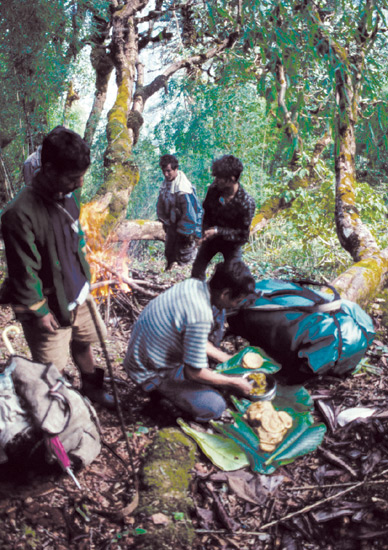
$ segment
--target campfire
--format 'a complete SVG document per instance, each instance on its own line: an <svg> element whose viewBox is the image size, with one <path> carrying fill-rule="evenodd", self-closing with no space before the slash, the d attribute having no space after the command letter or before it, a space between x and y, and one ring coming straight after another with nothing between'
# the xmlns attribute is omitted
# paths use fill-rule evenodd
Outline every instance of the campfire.
<svg viewBox="0 0 388 550"><path fill-rule="evenodd" d="M112 301L118 307L119 311L131 312L138 315L143 307L138 299L147 297L147 301L166 288L166 285L162 285L142 279L140 274L130 271L130 261L128 254L130 242L126 241L120 244L111 238L103 239L101 229L108 214L107 210L102 208L98 200L82 206L80 221L86 236L87 248L86 256L90 266L92 276L91 283L91 291L98 302L105 310L105 323L110 319ZM157 293L149 289L151 288L156 289Z"/></svg>
<svg viewBox="0 0 388 550"><path fill-rule="evenodd" d="M101 206L96 202L92 202L82 207L80 218L81 224L85 232L87 239L87 257L91 270L92 278L91 282L92 288L92 292L95 297L105 298L109 295L111 286L115 286L119 288L122 293L131 292L131 287L123 280L128 279L129 267L128 269L127 251L130 243L125 241L117 252L116 243L112 243L110 239L104 240L101 234L101 228L105 221L107 216L107 210L101 212Z"/></svg>

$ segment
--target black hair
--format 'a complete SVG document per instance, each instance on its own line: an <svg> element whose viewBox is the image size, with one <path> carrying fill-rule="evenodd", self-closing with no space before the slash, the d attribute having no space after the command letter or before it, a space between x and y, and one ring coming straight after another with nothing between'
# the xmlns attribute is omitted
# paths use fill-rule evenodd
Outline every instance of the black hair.
<svg viewBox="0 0 388 550"><path fill-rule="evenodd" d="M237 158L232 155L225 155L213 161L212 166L212 176L217 177L229 179L233 176L238 180L244 168L242 162Z"/></svg>
<svg viewBox="0 0 388 550"><path fill-rule="evenodd" d="M209 282L210 290L214 292L221 292L222 290L229 289L232 298L242 295L249 295L255 291L255 281L249 269L243 261L235 261L226 263L225 262L217 264L214 273Z"/></svg>
<svg viewBox="0 0 388 550"><path fill-rule="evenodd" d="M73 172L86 170L90 164L90 146L84 141L80 135L73 131L62 126L57 126L49 133L44 137L42 145L41 157L42 167L49 162L56 170L66 172L73 171Z"/></svg>
<svg viewBox="0 0 388 550"><path fill-rule="evenodd" d="M161 156L159 161L159 165L162 170L166 168L169 164L173 170L177 169L179 167L179 163L177 159L174 155L168 154L164 154L166 155Z"/></svg>

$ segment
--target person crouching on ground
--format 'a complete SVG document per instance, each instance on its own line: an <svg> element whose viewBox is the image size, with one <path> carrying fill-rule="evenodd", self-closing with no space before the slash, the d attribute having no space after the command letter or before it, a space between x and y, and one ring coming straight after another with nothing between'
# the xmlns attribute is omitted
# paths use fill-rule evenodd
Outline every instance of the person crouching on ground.
<svg viewBox="0 0 388 550"><path fill-rule="evenodd" d="M255 201L243 188L240 184L239 179L243 169L243 165L240 160L232 155L226 155L212 162L212 174L215 179L209 188L203 204L204 211L203 222L203 235L199 249L193 265L191 276L203 280L205 279L207 266L216 253L221 252L226 262L241 260L242 256L241 246L248 241L250 227L255 210Z"/></svg>
<svg viewBox="0 0 388 550"><path fill-rule="evenodd" d="M80 211L80 192L85 174L90 164L90 150L88 144L76 133L59 125L44 138L41 153L41 169L34 175L31 185L24 187L2 213L1 226L6 255L10 288L10 300L17 318L21 323L33 360L40 363L53 363L61 373L66 366L70 347L73 360L80 371L82 382L82 392L94 402L109 408L114 408L114 399L103 390L103 370L95 367L91 344L99 340L96 322L102 335L106 335L106 329L90 294L90 271L85 255L85 239L78 220Z"/></svg>
<svg viewBox="0 0 388 550"><path fill-rule="evenodd" d="M160 189L157 204L157 219L162 222L165 233L165 254L167 262L166 271L171 268L175 261L180 265L188 264L194 259L196 251L196 240L201 237L202 207L197 197L196 190L179 166L178 161L174 155L165 154L161 157L159 164L165 178Z"/></svg>
<svg viewBox="0 0 388 550"><path fill-rule="evenodd" d="M208 283L191 278L175 285L151 301L145 308L134 325L124 361L124 366L129 377L143 390L167 399L196 422L203 422L220 417L227 406L225 399L217 389L227 388L247 396L252 388L245 378L220 374L208 368L208 357L223 361L222 351L214 347L208 340L213 320L212 304L221 310L235 308L249 295L254 292L255 282L247 266L242 261L229 264L221 263L216 266L213 276Z"/></svg>

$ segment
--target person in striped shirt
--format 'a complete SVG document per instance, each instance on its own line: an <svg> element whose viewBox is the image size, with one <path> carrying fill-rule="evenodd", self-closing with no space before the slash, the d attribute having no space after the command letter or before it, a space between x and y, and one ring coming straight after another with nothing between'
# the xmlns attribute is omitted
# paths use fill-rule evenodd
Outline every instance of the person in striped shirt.
<svg viewBox="0 0 388 550"><path fill-rule="evenodd" d="M236 308L248 295L254 292L255 282L247 266L242 261L232 263L220 263L216 267L213 275L209 282L191 278L175 285L151 301L145 308L134 325L124 362L124 366L129 377L146 392L154 392L173 403L176 407L198 422L203 422L219 418L227 406L224 398L218 389L227 388L247 396L251 387L245 378L220 374L208 368L208 357L222 363L230 356L209 342L208 338L213 322L212 305L222 310Z"/></svg>

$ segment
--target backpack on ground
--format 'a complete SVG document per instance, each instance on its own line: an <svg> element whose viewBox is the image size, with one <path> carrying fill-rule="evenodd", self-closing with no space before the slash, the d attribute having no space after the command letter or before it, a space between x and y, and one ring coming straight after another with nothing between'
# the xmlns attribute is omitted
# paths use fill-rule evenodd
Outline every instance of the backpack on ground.
<svg viewBox="0 0 388 550"><path fill-rule="evenodd" d="M99 426L97 415L89 400L85 398L62 377L55 365L36 363L22 357L14 355L0 377L0 462L7 462L7 449L10 445L14 448L13 441L28 437L30 433L38 434L40 438L58 436L74 466L86 466L94 460L101 450L101 442Z"/></svg>
<svg viewBox="0 0 388 550"><path fill-rule="evenodd" d="M295 282L273 279L256 282L256 300L252 303L227 319L232 332L248 340L251 345L257 346L283 367L279 374L291 383L297 383L312 377L325 374L342 375L353 370L365 354L375 335L372 319L358 304L342 299L333 287L310 282ZM328 288L330 293L309 288L311 285Z"/></svg>

